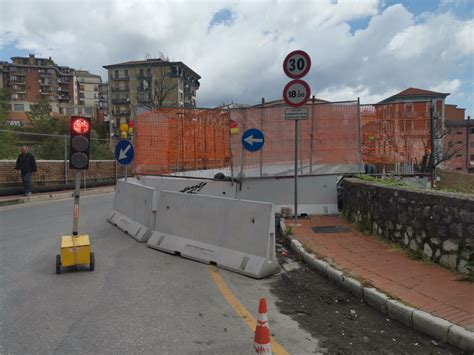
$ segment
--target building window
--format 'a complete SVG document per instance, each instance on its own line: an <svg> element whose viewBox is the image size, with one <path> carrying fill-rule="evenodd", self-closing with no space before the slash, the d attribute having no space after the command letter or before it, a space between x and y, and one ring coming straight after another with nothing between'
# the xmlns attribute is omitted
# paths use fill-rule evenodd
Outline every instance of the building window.
<svg viewBox="0 0 474 355"><path fill-rule="evenodd" d="M472 154L470 155L471 165L474 161L474 154Z"/></svg>
<svg viewBox="0 0 474 355"><path fill-rule="evenodd" d="M129 74L128 75L128 71L126 68L124 71L124 77L127 78L128 78Z"/></svg>
<svg viewBox="0 0 474 355"><path fill-rule="evenodd" d="M474 134L474 128L470 128L470 134Z"/></svg>
<svg viewBox="0 0 474 355"><path fill-rule="evenodd" d="M457 167L456 170L462 170L462 168L461 167Z"/></svg>
<svg viewBox="0 0 474 355"><path fill-rule="evenodd" d="M139 71L139 73L140 77L144 77L144 70L142 67Z"/></svg>
<svg viewBox="0 0 474 355"><path fill-rule="evenodd" d="M448 143L448 147L451 148L452 148L454 144L452 143L454 142L450 141Z"/></svg>
<svg viewBox="0 0 474 355"><path fill-rule="evenodd" d="M66 113L69 115L74 115L75 113L74 107L69 107L67 108L66 109Z"/></svg>
<svg viewBox="0 0 474 355"><path fill-rule="evenodd" d="M86 115L92 115L92 108L87 108L89 107L85 108L84 113Z"/></svg>
<svg viewBox="0 0 474 355"><path fill-rule="evenodd" d="M462 157L462 154L457 154L456 157Z"/></svg>
<svg viewBox="0 0 474 355"><path fill-rule="evenodd" d="M114 72L114 76L117 80L119 77L119 72L120 71L116 70Z"/></svg>
<svg viewBox="0 0 474 355"><path fill-rule="evenodd" d="M463 144L463 142L461 141L457 141L457 144Z"/></svg>
<svg viewBox="0 0 474 355"><path fill-rule="evenodd" d="M23 112L25 111L24 106L24 104L14 104L14 111L19 112Z"/></svg>
<svg viewBox="0 0 474 355"><path fill-rule="evenodd" d="M461 135L464 133L461 131L457 131L456 133L457 135Z"/></svg>
<svg viewBox="0 0 474 355"><path fill-rule="evenodd" d="M471 148L474 148L474 142L471 142L471 146L470 144Z"/></svg>
<svg viewBox="0 0 474 355"><path fill-rule="evenodd" d="M82 108L78 108L78 114L81 115L83 114L83 109Z"/></svg>

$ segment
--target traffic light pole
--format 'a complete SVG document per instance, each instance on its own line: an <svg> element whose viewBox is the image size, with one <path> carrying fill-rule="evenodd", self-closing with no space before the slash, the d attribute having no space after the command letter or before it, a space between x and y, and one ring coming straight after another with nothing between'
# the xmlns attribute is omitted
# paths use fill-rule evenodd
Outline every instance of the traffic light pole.
<svg viewBox="0 0 474 355"><path fill-rule="evenodd" d="M75 175L75 181L74 200L73 221L73 233L72 231L73 236L77 236L78 234L79 209L80 190L81 176L81 170L76 170Z"/></svg>

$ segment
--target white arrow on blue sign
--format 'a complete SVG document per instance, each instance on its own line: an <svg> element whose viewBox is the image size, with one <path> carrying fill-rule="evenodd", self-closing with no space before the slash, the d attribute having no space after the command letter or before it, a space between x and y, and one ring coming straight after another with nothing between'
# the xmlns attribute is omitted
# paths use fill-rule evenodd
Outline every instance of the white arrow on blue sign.
<svg viewBox="0 0 474 355"><path fill-rule="evenodd" d="M127 140L122 140L120 141L119 141L115 149L115 157L118 163L122 165L128 165L133 161L134 155L134 150L133 146L131 142Z"/></svg>
<svg viewBox="0 0 474 355"><path fill-rule="evenodd" d="M242 143L244 148L249 151L254 152L259 150L263 147L265 139L263 134L260 130L252 128L253 129L249 129L243 133L242 138Z"/></svg>

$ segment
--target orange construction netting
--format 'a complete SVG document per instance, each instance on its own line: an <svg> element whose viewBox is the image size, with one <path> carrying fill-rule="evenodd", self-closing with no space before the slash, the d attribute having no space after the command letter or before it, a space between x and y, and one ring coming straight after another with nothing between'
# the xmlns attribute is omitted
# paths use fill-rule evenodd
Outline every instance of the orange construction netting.
<svg viewBox="0 0 474 355"><path fill-rule="evenodd" d="M215 172L221 171L228 176L244 176L248 177L290 175L294 173L294 148L295 126L294 121L284 119L286 106L268 107L264 106L224 110L168 108L146 113L139 116L136 124L135 163L135 171L140 174L164 174L188 171L193 171L188 175L203 176L203 170L214 169L205 177L212 177ZM306 106L309 118L299 121L299 157L298 166L301 174L310 174L358 171L361 159L359 139L359 107L357 101L339 103L318 103ZM263 148L255 153L242 148L242 134L251 127L261 130L266 138Z"/></svg>
<svg viewBox="0 0 474 355"><path fill-rule="evenodd" d="M295 121L285 119L285 110L289 106L278 106L276 107L255 107L230 110L230 120L237 122L239 133L231 136L232 166L233 177L241 175L246 177L259 176L290 175L294 173L295 143ZM299 122L299 154L298 168L301 174L314 174L340 171L351 172L356 171L360 161L359 146L359 110L357 101L341 103L318 103L305 106L308 110L308 118ZM265 137L265 145L260 151L252 152L243 149L241 141L242 133L249 128L256 128L262 131Z"/></svg>
<svg viewBox="0 0 474 355"><path fill-rule="evenodd" d="M201 109L164 108L140 115L137 120L135 136L135 171L139 174L164 174L182 171L208 169L224 167L230 165L229 134L227 111L217 110Z"/></svg>
<svg viewBox="0 0 474 355"><path fill-rule="evenodd" d="M362 151L364 163L379 164L397 164L402 163L418 165L422 163L423 157L431 152L431 134L429 102L417 102L408 104L402 103L371 105L361 105L361 112L362 136Z"/></svg>

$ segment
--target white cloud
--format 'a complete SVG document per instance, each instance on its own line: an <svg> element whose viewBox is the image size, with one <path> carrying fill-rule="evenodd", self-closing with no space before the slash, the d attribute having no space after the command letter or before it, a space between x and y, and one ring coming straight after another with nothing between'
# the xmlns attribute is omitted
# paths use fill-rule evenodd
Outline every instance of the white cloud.
<svg viewBox="0 0 474 355"><path fill-rule="evenodd" d="M269 100L279 98L284 85L288 80L282 72L282 60L288 52L294 49L305 49L312 57L313 67L307 79L315 95L326 99L349 100L361 97L362 102L372 103L410 86L426 88L444 85L449 87L438 91L450 91L456 81L464 80L461 72L467 68L473 52L473 21L460 20L450 13L424 14L423 18L417 18L401 4L389 6L382 11L379 0L339 0L336 5L328 1L172 1L108 1L49 0L43 1L0 0L0 50L12 46L54 59L58 63L88 70L105 75L104 65L130 60L143 59L147 53L157 57L161 51L172 59L183 61L202 76L198 97L199 106L217 105L225 101L256 103L263 97ZM227 8L232 15L232 22L208 28L216 13ZM367 28L351 31L351 24L360 19L370 19Z"/></svg>
<svg viewBox="0 0 474 355"><path fill-rule="evenodd" d="M429 87L429 91L430 90L437 92L449 93L453 95L456 94L461 85L461 84L460 80L456 79L452 80L446 80L441 82L436 85Z"/></svg>

